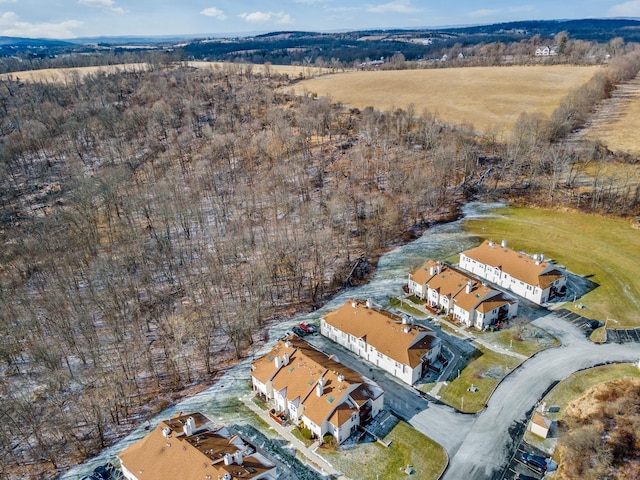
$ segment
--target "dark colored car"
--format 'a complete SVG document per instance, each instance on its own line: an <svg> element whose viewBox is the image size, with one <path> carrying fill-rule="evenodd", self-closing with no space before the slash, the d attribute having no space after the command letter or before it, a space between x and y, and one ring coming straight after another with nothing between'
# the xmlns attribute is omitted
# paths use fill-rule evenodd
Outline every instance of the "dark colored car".
<svg viewBox="0 0 640 480"><path fill-rule="evenodd" d="M292 327L292 332L300 337L303 337L308 333L303 330L303 329L296 325L297 326Z"/></svg>
<svg viewBox="0 0 640 480"><path fill-rule="evenodd" d="M522 453L521 458L524 463L531 468L538 471L545 472L547 468L547 463L545 458L525 452L526 453Z"/></svg>

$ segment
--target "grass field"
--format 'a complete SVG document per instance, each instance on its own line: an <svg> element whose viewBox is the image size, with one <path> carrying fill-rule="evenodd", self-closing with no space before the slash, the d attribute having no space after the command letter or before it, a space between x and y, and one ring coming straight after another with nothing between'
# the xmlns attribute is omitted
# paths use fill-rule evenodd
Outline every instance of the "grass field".
<svg viewBox="0 0 640 480"><path fill-rule="evenodd" d="M441 401L463 412L474 413L483 409L496 387L504 377L521 363L520 359L510 356L500 354L481 346L476 346L482 354L476 358L471 360L458 377L441 389L439 393ZM476 387L477 391L469 391L471 387Z"/></svg>
<svg viewBox="0 0 640 480"><path fill-rule="evenodd" d="M364 71L341 73L302 81L295 86L296 93L312 92L358 108L372 106L377 109L388 110L413 104L418 115L426 110L434 114L443 121L456 124L466 123L485 133L501 134L510 131L521 112L551 114L570 89L586 83L601 67L552 65L547 66L476 67L394 71Z"/></svg>
<svg viewBox="0 0 640 480"><path fill-rule="evenodd" d="M605 321L608 317L617 320L616 327L634 327L640 324L640 229L633 229L629 220L569 212L518 207L501 209L498 217L466 221L465 228L480 237L499 241L506 239L510 247L530 253L544 253L547 258L555 260L572 272L589 278L599 286L576 301L586 308L580 309L573 302L567 302L564 307L574 310L584 316Z"/></svg>
<svg viewBox="0 0 640 480"><path fill-rule="evenodd" d="M370 443L364 443L341 449L337 452L324 449L317 450L325 458L338 470L344 473L346 477L353 479L398 479L411 478L425 480L437 480L442 474L448 463L447 455L443 448L433 441L420 433L404 422L399 422L383 440L392 442L391 446L387 448L376 442ZM412 465L415 471L413 475L409 477L404 470L408 465Z"/></svg>
<svg viewBox="0 0 640 480"><path fill-rule="evenodd" d="M89 74L99 72L112 73L118 71L143 71L148 69L148 64L142 63L136 64L125 64L105 66L80 67L72 68L48 69L22 71L0 74L0 79L4 80L8 78L17 79L29 82L64 82L72 79L73 74L77 74L81 78ZM307 78L328 73L329 69L323 69L315 67L283 65L270 65L269 70L273 73L288 75L293 78ZM232 67L246 69L250 64L241 63L204 62L189 62L188 65L196 68L221 69ZM253 65L252 63L251 67L255 73L263 73L265 69L265 65Z"/></svg>

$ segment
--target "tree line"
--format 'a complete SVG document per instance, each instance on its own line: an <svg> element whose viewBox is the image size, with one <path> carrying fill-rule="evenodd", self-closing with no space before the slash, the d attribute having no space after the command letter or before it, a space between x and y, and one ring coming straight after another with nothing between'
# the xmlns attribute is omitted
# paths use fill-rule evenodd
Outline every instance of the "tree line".
<svg viewBox="0 0 640 480"><path fill-rule="evenodd" d="M86 77L70 76L65 83L22 83L14 79L0 82L0 301L0 419L0 477L48 476L92 455L197 385L203 386L263 335L266 325L297 310L319 305L342 285L358 258L374 260L384 249L428 227L431 222L457 217L457 205L471 198L518 198L538 202L577 202L566 190L566 173L589 152L569 151L535 129L523 128L505 143L475 136L469 129L444 125L431 114L410 108L384 112L344 108L310 95L295 97L281 92L290 79L270 73L258 77L251 68L231 64L223 68L202 71L178 64L134 72L94 73ZM614 203L621 213L638 209L638 193L625 195L613 190Z"/></svg>

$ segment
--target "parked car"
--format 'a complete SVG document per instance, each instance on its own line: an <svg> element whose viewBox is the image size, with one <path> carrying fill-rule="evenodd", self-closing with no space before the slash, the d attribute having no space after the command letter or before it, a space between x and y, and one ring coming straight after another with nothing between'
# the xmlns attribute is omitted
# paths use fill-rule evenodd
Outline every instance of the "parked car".
<svg viewBox="0 0 640 480"><path fill-rule="evenodd" d="M297 325L292 327L292 332L300 337L304 337L307 333L307 332Z"/></svg>
<svg viewBox="0 0 640 480"><path fill-rule="evenodd" d="M525 452L526 453L522 453L521 458L524 463L531 468L538 471L545 472L547 468L547 463L545 458Z"/></svg>
<svg viewBox="0 0 640 480"><path fill-rule="evenodd" d="M310 325L305 322L300 322L299 325L300 328L304 330L307 334L310 334L315 333L315 327L312 325Z"/></svg>

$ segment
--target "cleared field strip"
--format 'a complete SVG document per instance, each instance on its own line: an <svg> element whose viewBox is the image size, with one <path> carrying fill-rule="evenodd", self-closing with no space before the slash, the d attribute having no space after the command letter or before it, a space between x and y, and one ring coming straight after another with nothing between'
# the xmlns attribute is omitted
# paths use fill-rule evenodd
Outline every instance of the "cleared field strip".
<svg viewBox="0 0 640 480"><path fill-rule="evenodd" d="M616 151L620 150L640 156L640 137L638 133L640 129L640 75L631 81L617 86L611 97L600 104L588 125L576 134L577 139L584 138L592 140L597 140L608 146L609 150Z"/></svg>
<svg viewBox="0 0 640 480"><path fill-rule="evenodd" d="M405 108L413 103L417 114L427 110L444 121L457 124L470 123L474 129L487 133L508 133L522 112L550 115L571 89L586 83L602 66L545 66L479 67L390 71L362 71L333 74L302 81L295 86L296 93L313 92L354 107L363 108L368 106L389 111L397 107Z"/></svg>

